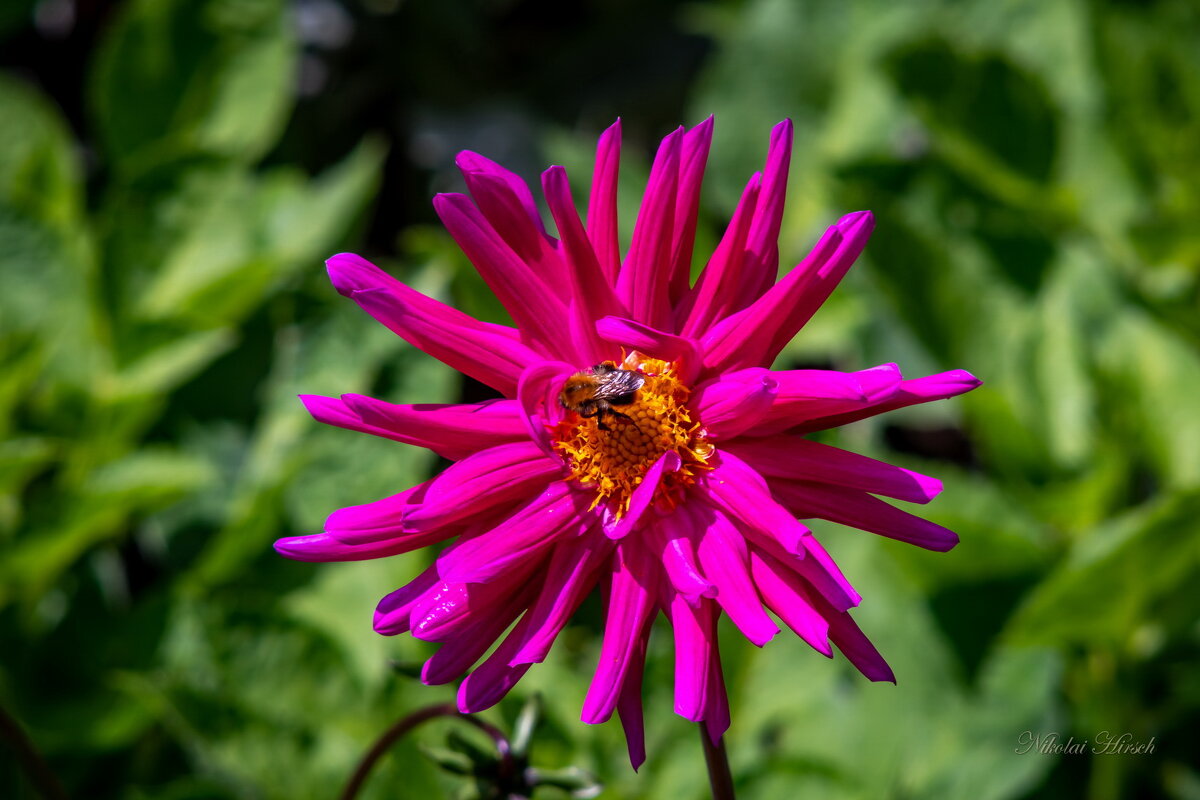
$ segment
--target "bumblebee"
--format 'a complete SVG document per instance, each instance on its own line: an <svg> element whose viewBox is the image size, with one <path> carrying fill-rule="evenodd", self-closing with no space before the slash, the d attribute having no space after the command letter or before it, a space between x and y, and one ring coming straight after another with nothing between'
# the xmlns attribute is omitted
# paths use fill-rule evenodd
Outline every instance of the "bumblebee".
<svg viewBox="0 0 1200 800"><path fill-rule="evenodd" d="M638 372L620 369L610 360L571 375L565 383L557 400L563 408L574 411L582 417L595 417L600 430L611 430L604 422L605 414L627 419L631 418L612 407L633 404L636 392L645 383L645 376Z"/></svg>

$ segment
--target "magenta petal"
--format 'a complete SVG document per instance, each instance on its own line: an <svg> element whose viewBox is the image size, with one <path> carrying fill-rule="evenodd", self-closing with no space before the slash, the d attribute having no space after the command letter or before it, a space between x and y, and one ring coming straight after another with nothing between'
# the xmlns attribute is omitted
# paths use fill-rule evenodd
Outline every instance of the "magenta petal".
<svg viewBox="0 0 1200 800"><path fill-rule="evenodd" d="M523 422L530 440L544 453L551 458L559 458L552 446L546 425L557 420L546 418L551 413L562 414L562 409L557 400L556 396L565 382L578 368L561 361L543 361L529 365L522 373L518 383L517 395Z"/></svg>
<svg viewBox="0 0 1200 800"><path fill-rule="evenodd" d="M622 685L637 651L636 643L647 636L652 615L655 609L654 594L660 576L658 567L639 544L626 541L619 544L614 559L601 652L598 665L584 701L581 720L590 724L604 722L611 716L621 692Z"/></svg>
<svg viewBox="0 0 1200 800"><path fill-rule="evenodd" d="M728 314L739 293L742 260L746 241L761 187L761 175L755 174L747 184L733 216L719 244L700 275L694 288L684 297L675 314L677 328L684 336L697 337L709 329L712 323Z"/></svg>
<svg viewBox="0 0 1200 800"><path fill-rule="evenodd" d="M809 419L796 427L797 432L808 432L836 427L903 407L950 398L970 391L981 385L982 381L964 370L952 370L921 378L905 380L885 399L862 408Z"/></svg>
<svg viewBox="0 0 1200 800"><path fill-rule="evenodd" d="M758 531L788 552L803 558L805 551L802 541L812 533L777 501L772 496L765 479L742 461L729 453L721 451L720 463L702 478L709 498L748 528Z"/></svg>
<svg viewBox="0 0 1200 800"><path fill-rule="evenodd" d="M738 530L721 515L713 515L700 539L698 550L700 565L706 578L716 585L718 593L715 599L738 629L755 645L762 647L780 631L766 612L749 572L746 542Z"/></svg>
<svg viewBox="0 0 1200 800"><path fill-rule="evenodd" d="M520 613L528 606L537 585L530 582L518 591L492 608L481 611L469 627L440 646L438 650L424 665L421 676L422 682L431 685L444 684L455 679L477 662Z"/></svg>
<svg viewBox="0 0 1200 800"><path fill-rule="evenodd" d="M404 586L386 595L379 601L374 616L373 627L376 632L385 635L394 635L406 632L410 629L410 612L415 603L438 581L436 569L432 564L416 578Z"/></svg>
<svg viewBox="0 0 1200 800"><path fill-rule="evenodd" d="M466 314L415 291L363 259L351 254L338 254L327 261L330 278L338 292L351 298L370 314L406 341L453 368L487 384L509 397L515 393L517 378L525 365L542 357L514 338L511 329L478 321Z"/></svg>
<svg viewBox="0 0 1200 800"><path fill-rule="evenodd" d="M675 590L693 605L697 605L700 597L715 597L718 589L700 571L696 558L693 531L697 529L690 516L674 513L660 518L642 530L647 546L660 558L667 576Z"/></svg>
<svg viewBox="0 0 1200 800"><path fill-rule="evenodd" d="M642 701L641 697L646 650L646 636L641 636L636 641L617 704L617 710L626 738L631 765L636 772L646 758Z"/></svg>
<svg viewBox="0 0 1200 800"><path fill-rule="evenodd" d="M535 558L569 529L581 530L589 523L591 515L586 515L587 498L562 481L550 484L542 493L503 522L484 534L457 542L438 557L439 574L448 582L465 583L486 582L530 558Z"/></svg>
<svg viewBox="0 0 1200 800"><path fill-rule="evenodd" d="M618 278L617 293L635 320L659 328L671 325L668 291L670 277L668 270L674 223L680 152L683 129L679 128L663 139L653 164L636 222L630 247Z"/></svg>
<svg viewBox="0 0 1200 800"><path fill-rule="evenodd" d="M612 554L613 544L608 539L590 532L575 538L562 541L556 546L545 572L538 598L528 614L529 621L526 634L519 649L510 660L510 665L540 662L547 656L555 638L586 596L596 584L597 572Z"/></svg>
<svg viewBox="0 0 1200 800"><path fill-rule="evenodd" d="M896 683L895 675L886 661L847 612L829 613L830 624L830 637L834 643L854 666L869 680Z"/></svg>
<svg viewBox="0 0 1200 800"><path fill-rule="evenodd" d="M529 623L530 616L526 615L493 653L463 680L457 698L458 709L463 713L477 713L495 705L510 691L529 669L531 664L510 665L512 658L524 637Z"/></svg>
<svg viewBox="0 0 1200 800"><path fill-rule="evenodd" d="M517 203L525 220L540 234L545 234L545 229L533 195L525 181L518 175L495 162L477 153L470 151L461 151L456 158L456 164L469 180L471 175L487 175L502 182L513 200ZM512 212L505 210L506 214Z"/></svg>
<svg viewBox="0 0 1200 800"><path fill-rule="evenodd" d="M619 119L601 135L597 145L595 164L587 215L587 232L598 260L599 265L609 284L615 287L621 263L617 210L617 185L619 169L621 142L621 124Z"/></svg>
<svg viewBox="0 0 1200 800"><path fill-rule="evenodd" d="M711 371L720 372L747 366L768 366L825 300L861 252L874 225L870 212L863 211L848 215L831 228L806 259L750 306L724 319L711 329L701 342L705 351L705 367Z"/></svg>
<svg viewBox="0 0 1200 800"><path fill-rule="evenodd" d="M692 254L696 232L701 184L710 150L713 132L714 118L710 116L689 131L683 137L675 210L675 221L672 241L669 286L669 297L672 305L679 301L690 288Z"/></svg>
<svg viewBox="0 0 1200 800"><path fill-rule="evenodd" d="M573 345L561 335L567 319L567 310L563 301L551 287L553 282L536 273L501 237L466 196L458 194L440 194L435 197L434 206L444 225L515 322L522 334L543 353L557 357L573 358Z"/></svg>
<svg viewBox="0 0 1200 800"><path fill-rule="evenodd" d="M611 524L603 525L604 534L610 539L617 540L624 538L639 524L644 513L653 500L662 478L663 473L677 472L683 463L677 451L670 450L663 453L645 474L630 496L629 506L625 514L618 520Z"/></svg>
<svg viewBox="0 0 1200 800"><path fill-rule="evenodd" d="M451 466L430 483L422 501L406 515L405 524L415 529L424 529L468 518L493 507L531 496L552 480L563 476L562 459L549 457L532 442L518 442L483 450Z"/></svg>
<svg viewBox="0 0 1200 800"><path fill-rule="evenodd" d="M301 400L318 420L343 427L366 431L398 441L426 448L449 460L459 460L476 451L526 438L526 430L515 401L497 400L474 404L434 404L400 405L357 394L343 394L339 400L314 396L301 396Z"/></svg>
<svg viewBox="0 0 1200 800"><path fill-rule="evenodd" d="M423 497L428 486L425 482L399 493L370 503L342 508L331 513L326 519L325 532L348 544L361 544L395 538L412 533L403 526L403 518Z"/></svg>
<svg viewBox="0 0 1200 800"><path fill-rule="evenodd" d="M771 130L770 142L763 177L761 200L756 206L745 246L746 250L742 271L743 277L738 298L734 308L744 308L756 300L775 283L779 262L778 240L784 208L793 137L793 127L790 119L784 119Z"/></svg>
<svg viewBox="0 0 1200 800"><path fill-rule="evenodd" d="M916 503L927 503L941 491L942 483L937 479L874 459L792 435L782 435L774 437L757 439L742 438L725 444L724 449L734 454L769 479L776 478L827 483Z"/></svg>
<svg viewBox="0 0 1200 800"><path fill-rule="evenodd" d="M951 550L960 541L955 533L937 524L896 508L865 492L828 485L809 484L785 480L776 480L771 483L772 492L794 513L806 518L820 518L857 528L940 552Z"/></svg>
<svg viewBox="0 0 1200 800"><path fill-rule="evenodd" d="M488 615L507 598L519 593L540 563L531 558L487 583L464 584L439 581L429 588L411 607L410 618L412 634L416 638L428 641L447 641L461 635L482 615Z"/></svg>
<svg viewBox="0 0 1200 800"><path fill-rule="evenodd" d="M699 385L692 396L690 403L713 442L733 438L753 426L771 410L778 390L778 385L770 371L762 368L752 368L728 373Z"/></svg>
<svg viewBox="0 0 1200 800"><path fill-rule="evenodd" d="M828 657L832 657L832 649L828 641L829 623L817 609L814 593L798 574L758 548L751 547L749 556L753 580L765 603L784 623L804 641L819 652Z"/></svg>
<svg viewBox="0 0 1200 800"><path fill-rule="evenodd" d="M892 396L901 383L902 377L895 364L886 364L877 367L850 373L827 370L798 370L776 371L772 374L778 386L775 402L759 422L745 432L750 436L766 436L807 424L811 420L823 418L830 415L861 410Z"/></svg>
<svg viewBox="0 0 1200 800"><path fill-rule="evenodd" d="M714 637L711 655L712 664L709 674L709 687L704 722L706 732L713 743L717 744L724 733L730 726L730 711L719 650L719 640Z"/></svg>
<svg viewBox="0 0 1200 800"><path fill-rule="evenodd" d="M345 562L380 558L410 551L431 543L408 539L390 540L360 544L347 544L326 533L279 538L274 544L275 550L285 557L295 560L309 562Z"/></svg>
<svg viewBox="0 0 1200 800"><path fill-rule="evenodd" d="M674 633L675 653L675 712L686 719L697 722L703 720L711 685L709 674L712 667L711 653L715 639L716 605L711 601L702 601L698 607L693 607L680 596L673 598L669 611Z"/></svg>
<svg viewBox="0 0 1200 800"><path fill-rule="evenodd" d="M700 352L695 341L661 331L633 320L608 315L596 322L596 331L603 340L662 360L678 362L680 366L679 379L690 384L698 371L701 363Z"/></svg>

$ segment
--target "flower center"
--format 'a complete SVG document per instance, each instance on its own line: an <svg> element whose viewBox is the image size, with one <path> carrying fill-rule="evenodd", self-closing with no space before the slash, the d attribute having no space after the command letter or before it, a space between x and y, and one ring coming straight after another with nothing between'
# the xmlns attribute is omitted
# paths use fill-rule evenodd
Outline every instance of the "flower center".
<svg viewBox="0 0 1200 800"><path fill-rule="evenodd" d="M680 456L682 464L678 472L664 472L653 502L662 510L671 510L702 470L711 469L706 463L714 451L700 423L695 421L686 405L691 389L677 379L674 363L644 357L634 351L619 368L640 373L645 379L629 404L613 405L611 411L588 417L569 411L551 432L554 447L566 460L576 481L596 491L592 509L604 501L618 518L628 510L630 497L649 469L664 453L673 450Z"/></svg>

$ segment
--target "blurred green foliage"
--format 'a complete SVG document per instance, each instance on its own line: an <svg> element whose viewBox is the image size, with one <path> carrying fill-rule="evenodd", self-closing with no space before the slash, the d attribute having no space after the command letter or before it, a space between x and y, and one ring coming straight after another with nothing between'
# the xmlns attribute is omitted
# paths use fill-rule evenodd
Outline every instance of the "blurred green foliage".
<svg viewBox="0 0 1200 800"><path fill-rule="evenodd" d="M760 167L770 125L792 116L798 132L781 250L788 268L838 213L871 207L879 224L862 262L780 361L852 369L894 360L911 376L962 366L986 381L964 400L907 410L839 430L829 440L945 478L946 492L923 512L962 534L959 548L939 556L829 525L817 531L866 598L856 617L895 667L899 686L873 685L784 635L759 652L729 633L722 646L734 715L729 745L743 798L1200 798L1200 761L1189 736L1200 719L1200 412L1200 8L1183 0L1145 4L1044 0L654 3L650 14L673 21L660 53L705 54L692 72L657 84L633 70L602 92L577 58L579 98L489 85L404 98L384 129L395 148L364 136L365 84L439 85L337 55L303 18L321 10L324 27L358 26L349 46L419 21L440 33L464 26L478 45L498 29L594 53L586 20L609 32L627 8L580 11L546 32L538 5L327 3L273 0L131 0L104 19L87 59L78 116L15 70L0 76L0 699L21 721L75 797L332 797L364 750L399 715L451 696L394 672L427 656L425 643L377 637L368 626L375 600L419 570L429 555L322 567L284 562L269 547L276 536L317 530L329 510L394 493L436 468L426 453L311 423L294 396L362 391L405 402L452 400L475 391L337 298L318 267L323 257L367 239L406 281L488 319L501 314L445 234L418 215L366 220L373 196L409 212L445 183L454 148L466 145L533 171L551 161L568 165L582 198L595 127L621 112L627 117L622 219L631 221L664 106L647 101L659 87L684 83L678 114L717 117L697 258L712 246L747 176ZM705 797L706 782L693 727L672 715L670 637L652 637L646 684L650 760L637 776L628 769L618 726L584 727L575 720L598 650L598 611L590 606L492 717L511 725L524 697L541 690L547 717L535 735L539 763L598 772L612 797ZM451 797L459 788L406 741L383 764L364 797ZM1107 730L1158 742L1153 756L1056 756L1016 752L1023 731L1090 739ZM35 38L55 2L5 5L0 36ZM0 793L32 797L8 751L0 752ZM341 110L349 115L329 153L312 134ZM316 67L335 72L313 98L298 100L297 89ZM420 61L419 30L406 32L404 59ZM501 82L481 58L462 73ZM415 736L429 753L446 729Z"/></svg>

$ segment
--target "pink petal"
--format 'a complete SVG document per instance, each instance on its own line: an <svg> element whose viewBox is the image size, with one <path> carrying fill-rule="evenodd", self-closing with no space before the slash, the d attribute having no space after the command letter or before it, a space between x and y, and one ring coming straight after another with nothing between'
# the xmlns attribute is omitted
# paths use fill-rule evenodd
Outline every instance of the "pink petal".
<svg viewBox="0 0 1200 800"><path fill-rule="evenodd" d="M694 340L661 331L630 319L608 316L596 321L596 331L603 340L649 356L679 363L679 376L682 381L690 383L698 372L701 361L700 352Z"/></svg>
<svg viewBox="0 0 1200 800"><path fill-rule="evenodd" d="M795 428L799 432L808 432L836 427L903 407L950 398L970 391L981 385L982 381L964 370L952 370L922 378L906 380L886 399L863 408L809 419Z"/></svg>
<svg viewBox="0 0 1200 800"><path fill-rule="evenodd" d="M518 175L495 162L477 153L470 151L461 151L456 158L456 164L470 183L471 175L486 175L503 182L512 199L516 201L526 222L538 233L544 235L545 229L533 195L525 181ZM509 208L502 212L506 215L513 213Z"/></svg>
<svg viewBox="0 0 1200 800"><path fill-rule="evenodd" d="M682 335L695 338L707 331L714 321L722 318L730 312L739 294L743 253L761 188L761 175L756 173L747 184L732 218L718 246L702 271L695 286L680 302L675 315L676 324Z"/></svg>
<svg viewBox="0 0 1200 800"><path fill-rule="evenodd" d="M527 663L514 665L510 662L526 633L530 618L527 613L495 651L466 678L460 686L457 699L458 708L463 713L476 713L491 707L500 701L526 673L531 665Z"/></svg>
<svg viewBox="0 0 1200 800"><path fill-rule="evenodd" d="M625 735L631 764L635 772L646 759L642 702L641 698L647 641L648 636L643 636L636 639L617 705L617 710Z"/></svg>
<svg viewBox="0 0 1200 800"><path fill-rule="evenodd" d="M600 659L584 701L581 720L590 724L604 722L611 716L621 692L622 685L630 668L634 664L638 641L648 636L650 622L655 608L653 587L658 586L658 566L638 544L626 541L619 544L614 559Z"/></svg>
<svg viewBox="0 0 1200 800"><path fill-rule="evenodd" d="M414 550L445 538L447 534L442 534L438 539L430 541L421 541L416 538L387 540L362 544L348 544L326 533L279 538L274 544L275 550L285 557L295 560L309 562L343 562L365 560L385 557Z"/></svg>
<svg viewBox="0 0 1200 800"><path fill-rule="evenodd" d="M828 641L829 623L818 611L811 587L794 571L760 549L752 546L749 550L751 574L755 584L767 606L798 636L817 651L828 657L832 657L832 649Z"/></svg>
<svg viewBox="0 0 1200 800"><path fill-rule="evenodd" d="M690 288L692 254L695 238L701 185L711 145L714 121L711 114L707 119L687 132L683 139L677 193L675 203L675 222L672 240L669 285L669 298L672 305L679 301Z"/></svg>
<svg viewBox="0 0 1200 800"><path fill-rule="evenodd" d="M592 516L587 514L588 497L564 482L554 482L529 503L490 531L479 536L457 542L438 556L439 575L448 582L467 583L491 581L505 570L532 558L536 558L558 538L571 530L580 530L590 523Z"/></svg>
<svg viewBox="0 0 1200 800"><path fill-rule="evenodd" d="M836 612L831 614L830 638L839 649L863 675L872 681L882 681L896 683L895 675L886 661L847 612Z"/></svg>
<svg viewBox="0 0 1200 800"><path fill-rule="evenodd" d="M679 128L663 139L653 164L634 229L631 245L618 278L617 292L635 320L659 328L671 325L668 292L671 240L674 224L680 152L683 129Z"/></svg>
<svg viewBox="0 0 1200 800"><path fill-rule="evenodd" d="M746 243L740 292L733 308L738 309L746 307L756 300L775 283L779 262L778 240L784 208L793 137L793 127L790 119L784 119L772 129L766 163L763 173L763 183L759 202L755 208Z"/></svg>
<svg viewBox="0 0 1200 800"><path fill-rule="evenodd" d="M617 185L619 169L621 141L621 124L619 119L601 135L598 142L587 216L587 230L601 270L609 284L615 287L621 263L617 209Z"/></svg>
<svg viewBox="0 0 1200 800"><path fill-rule="evenodd" d="M425 663L421 677L422 682L428 685L444 684L455 679L477 662L520 613L529 606L537 585L531 582L495 606L480 613L468 629L442 644L434 655Z"/></svg>
<svg viewBox="0 0 1200 800"><path fill-rule="evenodd" d="M697 605L700 597L716 597L717 589L700 571L696 558L693 531L697 529L690 515L674 513L659 518L643 530L646 546L660 558L667 576L675 590L693 605Z"/></svg>
<svg viewBox="0 0 1200 800"><path fill-rule="evenodd" d="M530 442L517 442L483 450L449 467L430 483L422 502L410 510L405 518L405 524L414 529L426 529L466 519L493 507L534 495L552 480L563 477L564 467L562 459L547 457L538 446Z"/></svg>
<svg viewBox="0 0 1200 800"><path fill-rule="evenodd" d="M653 500L662 478L663 473L671 473L678 472L682 464L679 454L674 450L664 452L646 472L641 481L631 494L628 510L620 519L611 524L604 524L603 529L606 536L614 540L622 539L635 529L641 521L644 513Z"/></svg>
<svg viewBox="0 0 1200 800"><path fill-rule="evenodd" d="M751 428L771 410L778 390L778 385L770 371L762 368L752 368L728 373L699 385L692 396L690 404L713 441L720 441L734 437Z"/></svg>
<svg viewBox="0 0 1200 800"><path fill-rule="evenodd" d="M520 593L536 569L542 566L542 562L531 558L487 583L462 584L443 581L435 582L410 608L410 621L412 634L415 638L427 641L448 641L461 635L482 615L488 615L507 598Z"/></svg>
<svg viewBox="0 0 1200 800"><path fill-rule="evenodd" d="M776 371L772 373L778 386L775 402L759 422L745 432L750 436L766 436L803 425L811 420L845 412L861 410L892 396L900 385L902 377L895 364L887 364L865 370L849 373L827 370L798 370Z"/></svg>
<svg viewBox="0 0 1200 800"><path fill-rule="evenodd" d="M578 368L562 361L542 361L530 365L523 371L518 383L517 395L522 417L528 436L539 449L550 458L560 459L552 445L547 427L561 417L562 410L557 401L557 395L566 381Z"/></svg>
<svg viewBox="0 0 1200 800"><path fill-rule="evenodd" d="M832 521L940 552L951 550L960 541L955 533L939 525L894 507L864 492L830 485L809 484L786 480L776 480L771 483L772 492L794 513L806 518L815 517Z"/></svg>
<svg viewBox="0 0 1200 800"><path fill-rule="evenodd" d="M742 633L755 645L761 647L779 633L779 629L762 607L762 602L749 573L746 542L738 530L722 515L713 515L700 539L698 551L700 564L706 578L716 585L718 592L716 601Z"/></svg>
<svg viewBox="0 0 1200 800"><path fill-rule="evenodd" d="M338 254L327 261L330 278L338 292L351 298L370 314L406 341L446 364L494 388L506 396L513 396L521 369L527 364L542 357L514 338L512 329L481 322L453 308L415 291L360 257L350 254Z"/></svg>
<svg viewBox="0 0 1200 800"><path fill-rule="evenodd" d="M874 225L870 211L847 215L831 228L806 259L751 305L717 323L701 341L705 351L705 367L714 373L747 366L768 366L825 300L863 249Z"/></svg>
<svg viewBox="0 0 1200 800"><path fill-rule="evenodd" d="M832 484L916 503L927 503L941 491L943 483L935 478L857 454L792 435L780 435L761 439L742 438L725 444L723 449L734 454L768 479L779 478Z"/></svg>
<svg viewBox="0 0 1200 800"><path fill-rule="evenodd" d="M711 741L716 745L730 725L730 712L719 649L719 638L713 638L711 655L712 665L709 672L709 684L704 721L705 729Z"/></svg>
<svg viewBox="0 0 1200 800"><path fill-rule="evenodd" d="M438 580L435 566L431 565L416 578L404 586L386 595L379 601L374 616L373 627L376 632L385 635L394 635L406 632L410 629L410 612L413 606Z"/></svg>
<svg viewBox="0 0 1200 800"><path fill-rule="evenodd" d="M561 335L567 320L567 310L563 301L551 287L551 282L535 272L504 240L493 228L477 207L466 196L459 194L438 194L434 200L434 207L447 229L517 325L524 339L541 352L554 357L575 358L573 345ZM478 180L484 185L496 189L500 184L479 175Z"/></svg>
<svg viewBox="0 0 1200 800"><path fill-rule="evenodd" d="M695 609L683 598L678 596L673 599L669 610L674 633L675 649L675 713L696 723L704 719L711 686L710 673L713 666L711 654L716 638L715 626L717 613L716 606L712 601L704 600Z"/></svg>
<svg viewBox="0 0 1200 800"><path fill-rule="evenodd" d="M515 401L497 400L474 404L432 404L400 405L357 394L344 394L338 399L303 394L299 397L312 415L319 421L345 428L361 431L426 448L449 460L459 460L479 450L528 438Z"/></svg>
<svg viewBox="0 0 1200 800"><path fill-rule="evenodd" d="M529 620L525 636L520 647L509 662L511 666L544 661L556 637L596 583L598 571L609 561L614 545L609 539L589 533L560 542L555 548L542 580L542 586L535 603L528 613Z"/></svg>
<svg viewBox="0 0 1200 800"><path fill-rule="evenodd" d="M403 526L403 516L419 503L428 487L427 482L374 502L342 508L335 511L326 518L325 531L346 544L361 544L391 539L413 534Z"/></svg>

